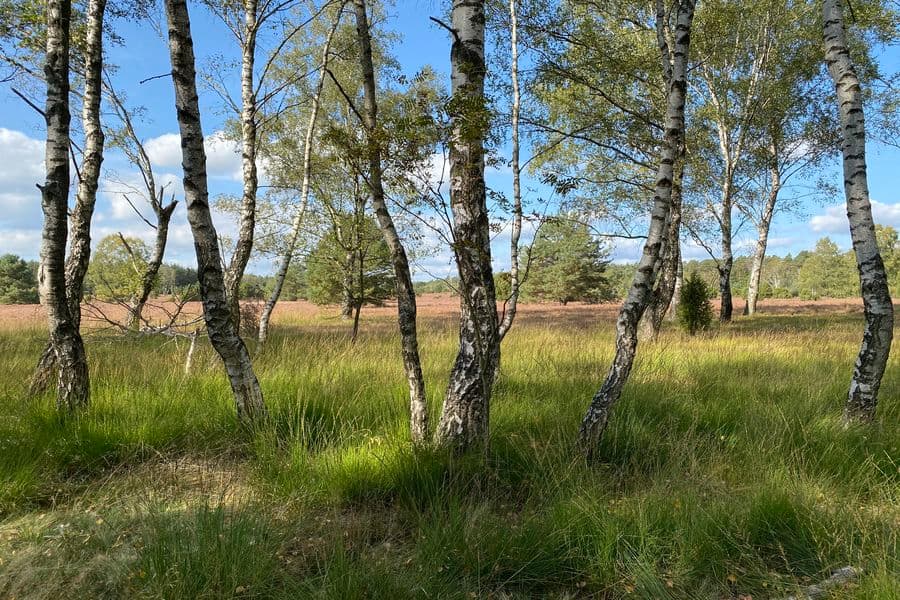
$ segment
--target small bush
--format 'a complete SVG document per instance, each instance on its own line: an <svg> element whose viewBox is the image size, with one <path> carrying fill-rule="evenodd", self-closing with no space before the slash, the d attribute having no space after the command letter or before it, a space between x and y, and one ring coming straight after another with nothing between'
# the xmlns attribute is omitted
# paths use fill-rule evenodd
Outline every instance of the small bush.
<svg viewBox="0 0 900 600"><path fill-rule="evenodd" d="M681 290L680 299L678 307L678 320L680 324L690 335L694 335L699 331L707 329L712 325L713 311L710 301L712 294L707 284L695 270L685 282Z"/></svg>

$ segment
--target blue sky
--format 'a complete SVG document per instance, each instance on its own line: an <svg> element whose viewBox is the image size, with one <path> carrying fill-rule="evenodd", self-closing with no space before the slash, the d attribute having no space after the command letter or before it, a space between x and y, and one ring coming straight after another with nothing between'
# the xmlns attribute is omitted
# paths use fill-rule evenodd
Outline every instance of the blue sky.
<svg viewBox="0 0 900 600"><path fill-rule="evenodd" d="M40 201L35 184L43 180L43 120L11 92L9 83L0 86L0 254L11 252L32 260L37 258L41 224ZM109 61L119 66L114 78L131 103L143 105L148 111L137 129L146 142L161 179L180 189L180 158L171 82L163 77L140 85L139 81L170 71L165 40L154 23L121 23L117 27L127 44L110 50ZM402 39L394 51L405 73L411 74L428 64L445 76L449 71L449 43L446 32L430 21L429 16L442 16L445 4L436 0L400 1L389 12L390 18L386 26L402 34ZM828 235L844 248L850 248L842 196L819 204L806 202L799 214L783 214L776 218L770 241L771 253L782 255L812 248L818 238ZM94 241L116 231L149 239L153 233L135 216L120 194L135 178L123 157L109 151L94 223ZM201 92L201 106L209 156L210 189L212 194L237 193L240 188L239 158L235 144L218 135L227 116L215 94ZM876 144L869 144L869 180L876 221L900 228L900 194L896 183L900 150ZM219 70L234 84L238 73L228 63L235 50L227 29L193 2L191 9L199 68ZM167 260L189 265L194 263L192 242L182 202L174 217ZM428 278L428 273L442 275L453 270L447 249L421 260L416 278ZM508 269L508 233L500 233L494 241L495 269ZM508 169L491 169L487 185L509 195L512 181ZM611 257L620 262L635 260L640 252L639 240L617 244ZM900 64L900 51L891 47L880 56L885 73L892 74ZM754 231L748 226L736 236L737 254L748 254ZM234 231L234 223L226 216L216 214L216 225L224 235ZM841 183L840 165L837 161L826 170L826 176L836 184ZM686 258L706 258L702 249L689 243L685 247ZM264 273L271 269L271 263L263 258L250 266L252 271ZM536 181L524 182L536 196L546 192Z"/></svg>

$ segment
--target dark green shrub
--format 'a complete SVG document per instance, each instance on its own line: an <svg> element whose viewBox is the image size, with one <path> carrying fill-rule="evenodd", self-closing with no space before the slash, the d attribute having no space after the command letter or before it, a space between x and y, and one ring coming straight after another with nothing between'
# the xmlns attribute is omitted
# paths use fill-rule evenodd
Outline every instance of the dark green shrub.
<svg viewBox="0 0 900 600"><path fill-rule="evenodd" d="M712 296L712 292L704 280L694 271L684 283L682 287L677 311L679 324L690 334L694 335L699 331L707 329L711 326L713 317L713 309L709 300Z"/></svg>

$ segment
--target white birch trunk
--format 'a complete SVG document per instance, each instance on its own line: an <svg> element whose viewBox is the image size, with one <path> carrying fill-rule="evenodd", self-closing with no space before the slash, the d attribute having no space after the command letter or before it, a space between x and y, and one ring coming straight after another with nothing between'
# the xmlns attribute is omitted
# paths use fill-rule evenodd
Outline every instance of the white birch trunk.
<svg viewBox="0 0 900 600"><path fill-rule="evenodd" d="M300 199L299 207L293 218L287 246L275 278L275 282L272 292L265 305L261 314L258 333L258 342L260 349L267 340L271 316L280 297L299 238L308 205L310 188L312 148L324 85L329 62L331 44L342 14L342 9L335 18L334 25L329 32L324 43L316 88L312 101L311 110L305 134Z"/></svg>
<svg viewBox="0 0 900 600"><path fill-rule="evenodd" d="M484 140L489 121L484 98L485 59L484 52L485 0L454 0L452 8L451 93L450 109L452 124L450 151L450 203L453 216L453 245L460 281L460 313L459 350L451 373L440 420L435 435L437 445L463 451L471 447L486 446L488 440L490 399L495 373L500 361L499 327L491 261L490 235L484 175Z"/></svg>
<svg viewBox="0 0 900 600"><path fill-rule="evenodd" d="M666 24L669 18L662 0L657 0L657 35L667 87L665 130L647 239L630 289L618 317L616 327L617 332L615 357L602 386L594 396L580 428L579 444L589 460L595 457L613 405L619 399L632 367L638 344L637 328L640 320L651 298L659 258L670 210L676 163L684 156L685 108L687 88L687 70L691 28L694 11L694 0L682 0L675 3L677 10L672 48L666 40Z"/></svg>
<svg viewBox="0 0 900 600"><path fill-rule="evenodd" d="M893 332L893 307L884 266L877 244L867 182L865 147L865 126L860 83L849 55L845 37L843 14L839 0L823 0L823 10L825 61L835 86L841 124L844 182L848 219L860 279L862 296L864 303L865 327L861 347L854 369L844 413L845 422L866 422L874 419L877 405L877 396L889 355Z"/></svg>
<svg viewBox="0 0 900 600"><path fill-rule="evenodd" d="M365 0L354 0L354 9L360 46L360 55L364 94L364 105L363 116L367 139L369 164L368 179L372 201L379 227L390 250L395 277L398 302L398 320L401 337L401 347L404 366L409 388L411 438L414 444L425 444L428 431L428 418L426 392L418 346L416 315L417 311L416 298L406 251L387 206L383 186L382 152L378 132L376 89L371 43Z"/></svg>
<svg viewBox="0 0 900 600"><path fill-rule="evenodd" d="M183 159L185 197L189 223L193 234L198 267L198 276L206 326L212 345L223 361L232 389L239 419L246 424L267 415L261 390L248 352L232 318L225 285L217 234L210 215L206 168L206 159L196 85L195 60L186 0L165 0L165 8L167 17L169 44Z"/></svg>

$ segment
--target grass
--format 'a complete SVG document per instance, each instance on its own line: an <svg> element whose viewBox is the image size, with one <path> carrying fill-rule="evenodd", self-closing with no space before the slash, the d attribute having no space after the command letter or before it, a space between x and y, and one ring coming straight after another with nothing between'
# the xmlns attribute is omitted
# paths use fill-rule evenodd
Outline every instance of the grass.
<svg viewBox="0 0 900 600"><path fill-rule="evenodd" d="M504 342L503 371L492 406L492 441L487 455L455 458L430 450L414 451L407 442L406 389L399 359L399 342L390 320L368 320L355 347L333 321L283 317L256 363L273 421L253 432L238 428L225 378L209 347L201 350L188 377L180 371L186 347L160 341L88 337L93 393L91 409L75 418L58 418L50 396L27 400L24 384L44 339L41 329L0 330L0 353L4 358L0 401L0 598L644 598L648 599L781 598L847 564L865 569L861 580L834 597L883 600L900 598L900 372L895 352L882 388L878 420L873 427L844 430L839 417L861 330L860 315L758 316L694 339L668 329L657 343L642 345L634 372L603 441L600 465L587 466L573 456L573 435L612 354L612 323L578 327L569 322L519 322ZM432 409L436 414L454 350L453 322L437 318L423 322L422 347Z"/></svg>

